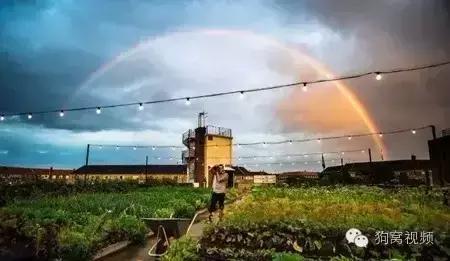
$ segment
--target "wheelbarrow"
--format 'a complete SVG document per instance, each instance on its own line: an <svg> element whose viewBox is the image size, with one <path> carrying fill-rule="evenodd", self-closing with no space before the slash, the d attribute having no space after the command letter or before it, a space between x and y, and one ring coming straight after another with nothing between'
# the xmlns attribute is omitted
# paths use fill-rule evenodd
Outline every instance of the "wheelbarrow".
<svg viewBox="0 0 450 261"><path fill-rule="evenodd" d="M166 252L170 245L170 238L177 239L186 234L188 234L191 228L200 212L197 212L192 219L186 218L142 218L152 231L156 233L156 241L153 245L148 252L148 255L155 258L157 260L161 258Z"/></svg>

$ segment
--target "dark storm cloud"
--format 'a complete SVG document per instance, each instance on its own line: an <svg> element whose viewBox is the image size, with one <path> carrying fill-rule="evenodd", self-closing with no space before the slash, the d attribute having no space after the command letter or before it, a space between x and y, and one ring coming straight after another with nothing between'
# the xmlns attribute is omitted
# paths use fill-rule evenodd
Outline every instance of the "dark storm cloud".
<svg viewBox="0 0 450 261"><path fill-rule="evenodd" d="M77 89L101 66L147 37L157 37L179 30L197 28L229 28L252 31L280 38L288 44L301 45L296 42L296 33L301 37L304 29L317 30L316 35L320 39L330 37L330 42L307 45L308 51L333 69L337 75L398 66L409 66L450 59L449 1L396 1L392 0L374 1L343 0L287 1L117 1L2 1L0 5L0 112L20 112L170 98L180 96L214 92L226 88L261 87L235 85L236 79L245 76L261 79L266 75L258 73L257 64L242 62L248 68L232 69L241 66L233 61L223 67L237 75L234 79L215 79L211 82L203 82L214 63L201 64L196 68L197 59L215 59L222 61L228 58L211 54L223 52L215 49L200 58L190 54L189 44L209 51L204 38L175 38L153 53L146 53L145 61L121 64L81 91ZM173 127L183 119L191 119L195 125L195 113L204 109L210 109L217 120L234 129L253 134L283 132L283 126L277 129L278 122L269 105L274 102L258 103L253 111L236 106L223 114L230 101L214 99L212 105L196 100L188 109L183 102L146 107L143 112L137 112L137 108L105 109L100 116L94 112L68 113L63 121L54 115L35 116L28 124L47 130L68 130L78 133L112 130L134 131L153 130L163 133L184 131L184 125ZM381 82L366 80L350 82L358 96L365 104L379 126L383 129L434 123L440 128L449 127L449 68L411 75L388 76ZM8 151L9 160L20 158L37 141L2 138L0 142L0 150ZM277 64L281 55L277 49L268 58L268 66L278 73L296 73L299 69ZM405 156L401 149L413 147L412 151L425 152L423 144L409 145L407 139L393 143L398 150L397 155ZM259 45L255 43L241 53L236 49L236 57L259 58L246 55ZM170 57L160 57L160 52L173 49L186 51ZM314 133L308 122L291 131ZM211 48L218 45L229 56L229 46L213 43ZM178 62L183 63L183 69L192 66L192 70L176 70ZM70 160L62 159L68 165ZM301 39L306 43L311 39ZM20 164L20 160L10 161Z"/></svg>

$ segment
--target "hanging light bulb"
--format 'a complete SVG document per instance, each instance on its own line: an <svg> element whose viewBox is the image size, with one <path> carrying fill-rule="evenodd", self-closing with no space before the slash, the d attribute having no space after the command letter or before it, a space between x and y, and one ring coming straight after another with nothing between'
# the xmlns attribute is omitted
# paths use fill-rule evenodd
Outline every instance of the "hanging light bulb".
<svg viewBox="0 0 450 261"><path fill-rule="evenodd" d="M348 136L348 140L351 140L352 138L352 136Z"/></svg>
<svg viewBox="0 0 450 261"><path fill-rule="evenodd" d="M156 149L154 145L152 148L152 150L155 150Z"/></svg>
<svg viewBox="0 0 450 261"><path fill-rule="evenodd" d="M244 91L240 91L240 93L239 97L241 100L245 98Z"/></svg>
<svg viewBox="0 0 450 261"><path fill-rule="evenodd" d="M266 142L263 142L263 147L266 147L267 146Z"/></svg>
<svg viewBox="0 0 450 261"><path fill-rule="evenodd" d="M60 117L64 117L65 114L63 110L62 109L59 113L59 115Z"/></svg>
<svg viewBox="0 0 450 261"><path fill-rule="evenodd" d="M412 134L416 134L416 131L417 130L413 129L411 130Z"/></svg>
<svg viewBox="0 0 450 261"><path fill-rule="evenodd" d="M101 109L102 108L98 107L96 109L96 114L101 114Z"/></svg>
<svg viewBox="0 0 450 261"><path fill-rule="evenodd" d="M133 150L137 150L137 148L135 147L133 147Z"/></svg>
<svg viewBox="0 0 450 261"><path fill-rule="evenodd" d="M100 145L99 148L100 150L104 147Z"/></svg>
<svg viewBox="0 0 450 261"><path fill-rule="evenodd" d="M139 105L138 110L141 111L144 109L143 103L139 103Z"/></svg>
<svg viewBox="0 0 450 261"><path fill-rule="evenodd" d="M116 146L116 150L119 150L119 146Z"/></svg>
<svg viewBox="0 0 450 261"><path fill-rule="evenodd" d="M382 78L382 74L380 72L376 72L376 78L375 76L376 80L381 80Z"/></svg>
<svg viewBox="0 0 450 261"><path fill-rule="evenodd" d="M307 84L305 81L303 84L302 90L303 92L307 92L308 91Z"/></svg>
<svg viewBox="0 0 450 261"><path fill-rule="evenodd" d="M189 96L188 98L186 98L185 104L188 106L191 104Z"/></svg>
<svg viewBox="0 0 450 261"><path fill-rule="evenodd" d="M291 140L289 140L289 145L292 145L293 141Z"/></svg>
<svg viewBox="0 0 450 261"><path fill-rule="evenodd" d="M5 120L5 116L3 115L0 116L0 121L4 121Z"/></svg>
<svg viewBox="0 0 450 261"><path fill-rule="evenodd" d="M379 136L380 138L383 137L383 133L379 133Z"/></svg>
<svg viewBox="0 0 450 261"><path fill-rule="evenodd" d="M319 139L318 137L317 142L320 143L321 141L320 137Z"/></svg>
<svg viewBox="0 0 450 261"><path fill-rule="evenodd" d="M29 113L27 117L29 118L27 119L32 119L32 117L33 117L31 113Z"/></svg>

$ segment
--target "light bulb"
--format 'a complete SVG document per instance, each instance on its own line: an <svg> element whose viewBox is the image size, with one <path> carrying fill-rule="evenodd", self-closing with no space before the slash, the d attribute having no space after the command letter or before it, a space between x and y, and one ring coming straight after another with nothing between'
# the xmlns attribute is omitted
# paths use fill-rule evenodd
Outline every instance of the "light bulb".
<svg viewBox="0 0 450 261"><path fill-rule="evenodd" d="M320 143L321 141L320 137L318 140L317 138L317 142Z"/></svg>
<svg viewBox="0 0 450 261"><path fill-rule="evenodd" d="M5 120L5 116L3 115L0 116L0 121L4 121Z"/></svg>
<svg viewBox="0 0 450 261"><path fill-rule="evenodd" d="M382 78L382 77L381 73L377 72L376 74L376 78L375 76L376 80L381 80Z"/></svg>
<svg viewBox="0 0 450 261"><path fill-rule="evenodd" d="M29 113L27 117L29 118L27 119L32 119L32 117L33 117L31 113Z"/></svg>
<svg viewBox="0 0 450 261"><path fill-rule="evenodd" d="M133 146L133 150L136 150L138 148L134 147Z"/></svg>
<svg viewBox="0 0 450 261"><path fill-rule="evenodd" d="M138 110L141 111L145 108L144 107L142 103L139 103L139 105Z"/></svg>
<svg viewBox="0 0 450 261"><path fill-rule="evenodd" d="M239 97L241 100L245 98L244 91L241 91Z"/></svg>
<svg viewBox="0 0 450 261"><path fill-rule="evenodd" d="M153 146L152 149L153 150L157 149Z"/></svg>
<svg viewBox="0 0 450 261"><path fill-rule="evenodd" d="M412 134L416 134L416 130L412 129L414 130L411 130Z"/></svg>
<svg viewBox="0 0 450 261"><path fill-rule="evenodd" d="M305 92L307 92L308 91L307 84L305 83L303 83L302 91Z"/></svg>
<svg viewBox="0 0 450 261"><path fill-rule="evenodd" d="M99 107L97 107L96 112L96 114L101 114L101 108Z"/></svg>
<svg viewBox="0 0 450 261"><path fill-rule="evenodd" d="M116 150L119 150L119 146L116 146Z"/></svg>
<svg viewBox="0 0 450 261"><path fill-rule="evenodd" d="M63 110L61 110L59 114L60 117L64 117L65 114Z"/></svg>
<svg viewBox="0 0 450 261"><path fill-rule="evenodd" d="M348 136L348 140L351 140L352 138L352 136Z"/></svg>
<svg viewBox="0 0 450 261"><path fill-rule="evenodd" d="M186 100L185 104L189 106L191 104L190 99L191 98L186 98Z"/></svg>
<svg viewBox="0 0 450 261"><path fill-rule="evenodd" d="M289 145L292 145L293 141L291 139L289 142Z"/></svg>
<svg viewBox="0 0 450 261"><path fill-rule="evenodd" d="M379 137L383 137L383 134L381 133L379 133Z"/></svg>

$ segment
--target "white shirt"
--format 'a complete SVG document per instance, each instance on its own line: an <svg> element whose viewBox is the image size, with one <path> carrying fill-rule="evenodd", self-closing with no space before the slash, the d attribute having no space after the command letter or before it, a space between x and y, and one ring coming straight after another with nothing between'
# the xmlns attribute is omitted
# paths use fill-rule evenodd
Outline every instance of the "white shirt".
<svg viewBox="0 0 450 261"><path fill-rule="evenodd" d="M213 179L213 183L212 188L213 186L213 192L218 193L226 193L226 189L228 181L228 175L225 171L223 174L218 174L214 175Z"/></svg>

